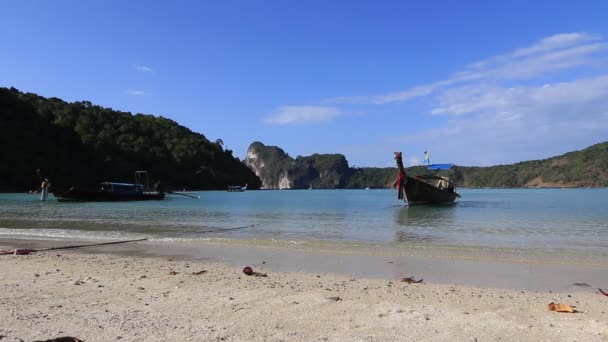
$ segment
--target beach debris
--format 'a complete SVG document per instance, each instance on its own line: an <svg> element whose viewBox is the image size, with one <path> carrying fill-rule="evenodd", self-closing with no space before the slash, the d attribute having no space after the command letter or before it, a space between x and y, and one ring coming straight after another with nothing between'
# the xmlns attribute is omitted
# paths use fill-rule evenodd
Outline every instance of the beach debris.
<svg viewBox="0 0 608 342"><path fill-rule="evenodd" d="M598 288L599 292L605 296L608 296L608 293L604 292L603 290Z"/></svg>
<svg viewBox="0 0 608 342"><path fill-rule="evenodd" d="M246 266L243 270L243 273L249 276L267 277L267 274L258 272L254 272L252 268L250 266Z"/></svg>
<svg viewBox="0 0 608 342"><path fill-rule="evenodd" d="M572 313L576 312L576 311L573 306L567 304L550 302L548 305L548 309L551 311L561 312Z"/></svg>
<svg viewBox="0 0 608 342"><path fill-rule="evenodd" d="M144 279L148 277L144 274L143 274L139 276L139 279Z"/></svg>
<svg viewBox="0 0 608 342"><path fill-rule="evenodd" d="M172 270L168 273L171 275L176 275L179 273L177 272L173 270Z"/></svg>
<svg viewBox="0 0 608 342"><path fill-rule="evenodd" d="M61 337L45 340L39 340L34 342L85 342L75 337L67 336L63 336L65 337Z"/></svg>
<svg viewBox="0 0 608 342"><path fill-rule="evenodd" d="M343 299L339 297L335 296L334 297L330 297L328 298L329 300L339 302L337 301L342 301Z"/></svg>
<svg viewBox="0 0 608 342"><path fill-rule="evenodd" d="M121 241L116 241L112 242L100 243L81 245L77 245L57 247L53 247L38 249L20 249L8 250L0 251L0 255L10 254L17 255L26 255L35 252L56 250L73 249L88 247L100 246L120 244L147 240L147 238L142 238L144 239L140 239ZM58 257L62 255L57 254Z"/></svg>
<svg viewBox="0 0 608 342"><path fill-rule="evenodd" d="M590 287L592 286L586 283L574 283L571 285L581 287Z"/></svg>
<svg viewBox="0 0 608 342"><path fill-rule="evenodd" d="M200 275L204 274L208 272L207 270L202 270L200 271L191 273L191 275Z"/></svg>
<svg viewBox="0 0 608 342"><path fill-rule="evenodd" d="M401 282L404 282L409 284L416 283L422 283L423 281L423 279L417 280L415 280L413 276L411 277L407 277L402 279Z"/></svg>
<svg viewBox="0 0 608 342"><path fill-rule="evenodd" d="M8 254L17 255L26 255L36 251L37 250L29 249L15 249L13 250L4 250L0 251L0 255L10 255Z"/></svg>

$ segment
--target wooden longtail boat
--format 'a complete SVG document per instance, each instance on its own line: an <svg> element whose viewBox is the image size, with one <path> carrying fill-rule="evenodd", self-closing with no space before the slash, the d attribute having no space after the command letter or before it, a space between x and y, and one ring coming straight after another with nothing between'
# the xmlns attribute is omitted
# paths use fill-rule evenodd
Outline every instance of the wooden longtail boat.
<svg viewBox="0 0 608 342"><path fill-rule="evenodd" d="M146 171L135 171L135 183L126 183L104 182L100 184L97 189L91 189L72 187L66 191L56 192L52 192L58 201L132 201L155 200L163 200L165 197L165 192L157 190L150 190L148 176Z"/></svg>
<svg viewBox="0 0 608 342"><path fill-rule="evenodd" d="M448 204L452 203L461 196L455 190L454 182L447 178L431 174L420 176L408 176L405 171L403 164L401 152L395 152L395 158L399 171L397 179L394 184L398 190L398 199L402 199L410 205L421 204ZM428 166L428 170L448 170L452 168L453 164L433 164Z"/></svg>

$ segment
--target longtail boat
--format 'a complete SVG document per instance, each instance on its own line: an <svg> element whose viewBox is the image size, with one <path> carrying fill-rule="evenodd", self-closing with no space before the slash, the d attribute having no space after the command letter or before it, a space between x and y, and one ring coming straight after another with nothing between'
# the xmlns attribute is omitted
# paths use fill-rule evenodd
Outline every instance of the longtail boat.
<svg viewBox="0 0 608 342"><path fill-rule="evenodd" d="M111 201L132 201L155 200L163 200L165 197L165 192L159 190L158 186L154 189L149 188L149 183L148 176L146 171L135 171L135 183L126 183L106 182L100 183L96 189L92 189L72 187L65 191L53 191L53 195L60 201L88 201L92 202Z"/></svg>
<svg viewBox="0 0 608 342"><path fill-rule="evenodd" d="M396 161L398 169L398 174L397 179L394 184L398 190L398 199L402 199L410 205L421 204L448 204L452 203L461 196L455 190L454 182L450 179L433 174L417 176L410 176L406 174L403 164L402 156L402 152L394 152L394 158ZM444 170L450 170L454 164L432 164L427 166L429 171Z"/></svg>

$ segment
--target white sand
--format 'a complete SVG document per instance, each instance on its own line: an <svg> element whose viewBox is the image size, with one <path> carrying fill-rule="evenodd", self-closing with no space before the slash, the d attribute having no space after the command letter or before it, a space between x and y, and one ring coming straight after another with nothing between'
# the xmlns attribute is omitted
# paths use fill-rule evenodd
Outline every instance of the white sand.
<svg viewBox="0 0 608 342"><path fill-rule="evenodd" d="M245 276L241 268L222 264L187 261L170 261L166 258L127 257L103 254L81 254L73 252L47 252L24 256L0 255L0 341L34 341L72 335L86 341L423 341L608 341L608 299L590 287L568 293L545 293L424 283L420 284L407 284L395 279L358 279L342 275L271 272L262 268L266 265L252 265L256 271L267 272L269 277ZM573 314L550 312L546 305L552 301L575 305L580 312ZM202 270L208 271L200 275L190 274ZM330 297L340 297L337 302Z"/></svg>

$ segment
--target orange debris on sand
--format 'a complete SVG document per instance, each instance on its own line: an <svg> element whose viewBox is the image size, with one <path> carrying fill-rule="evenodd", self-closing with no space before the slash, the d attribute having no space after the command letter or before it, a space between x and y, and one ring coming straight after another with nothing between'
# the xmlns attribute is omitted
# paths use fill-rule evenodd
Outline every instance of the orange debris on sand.
<svg viewBox="0 0 608 342"><path fill-rule="evenodd" d="M558 303L554 303L552 302L548 304L548 309L551 311L573 313L576 311L573 306L566 304Z"/></svg>

